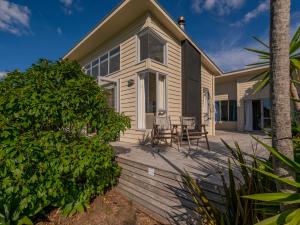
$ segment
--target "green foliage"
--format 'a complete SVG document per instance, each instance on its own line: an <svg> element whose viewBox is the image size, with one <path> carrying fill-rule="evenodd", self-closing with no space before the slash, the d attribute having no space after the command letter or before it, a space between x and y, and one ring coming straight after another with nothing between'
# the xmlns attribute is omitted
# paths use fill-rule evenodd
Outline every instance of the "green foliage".
<svg viewBox="0 0 300 225"><path fill-rule="evenodd" d="M299 26L293 37L290 43L290 67L291 81L295 81L295 80L299 82L300 78L298 73L300 70L300 28ZM246 48L246 50L254 53L258 54L259 58L261 61L257 63L251 64L248 66L265 66L270 65L270 49L268 45L262 41L255 37L253 38L264 47L267 50L259 50L251 48ZM266 70L268 71L264 71L251 79L257 79L255 78L261 77L261 81L257 84L255 90L254 89L254 94L258 92L267 86L270 82L270 78L271 74L269 69ZM298 100L300 99L295 99Z"/></svg>
<svg viewBox="0 0 300 225"><path fill-rule="evenodd" d="M202 218L203 224L216 225L244 225L253 224L271 215L275 215L279 210L279 205L267 204L254 205L254 200L240 197L240 196L255 194L253 193L274 192L276 186L274 181L266 177L256 170L264 171L266 173L272 173L272 165L268 160L264 160L257 158L254 153L251 164L247 166L247 162L238 144L235 142L235 148L229 146L223 139L222 141L231 153L233 160L234 158L235 167L238 168L242 176L242 180L237 179L233 171L233 164L228 160L228 174L227 176L222 173L220 173L223 183L223 190L225 195L224 200L225 206L223 211L213 206L203 192L200 185L186 173L184 177L184 181L188 189L197 208L197 216Z"/></svg>
<svg viewBox="0 0 300 225"><path fill-rule="evenodd" d="M99 87L93 79L83 73L79 65L75 62L66 61L52 62L41 60L24 72L15 71L9 74L0 84L0 220L0 224L31 224L31 220L38 214L52 207L59 207L65 215L70 215L84 210L92 198L102 193L116 183L116 178L121 171L114 161L115 157L112 147L108 143L116 139L120 133L130 126L130 122L128 118L115 112L107 104L105 90Z"/></svg>
<svg viewBox="0 0 300 225"><path fill-rule="evenodd" d="M293 224L300 224L300 208L296 207L295 203L300 203L300 193L260 193L258 194L244 196L244 198L266 202L271 203L281 204L288 205L293 205L294 209L287 210L277 215L262 221L255 225L270 225ZM300 172L300 165L298 162L289 159L278 151L272 147L268 146L259 140L257 139L255 140L265 147L270 153L284 164L292 169L296 174ZM295 181L291 181L287 179L279 177L273 173L266 173L262 170L258 168L256 171L270 178L297 188L300 188L300 182Z"/></svg>

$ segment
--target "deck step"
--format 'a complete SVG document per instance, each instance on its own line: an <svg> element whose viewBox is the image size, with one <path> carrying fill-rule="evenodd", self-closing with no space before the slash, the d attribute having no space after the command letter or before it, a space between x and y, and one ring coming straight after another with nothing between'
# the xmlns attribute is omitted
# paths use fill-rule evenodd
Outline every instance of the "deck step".
<svg viewBox="0 0 300 225"><path fill-rule="evenodd" d="M181 174L150 167L147 165L119 157L117 160L118 164L121 166L122 170L117 189L131 200L143 211L155 219L164 224L194 224L193 217L196 207L187 189L184 185ZM216 185L204 181L200 183L205 193L215 206L222 209L224 207L221 189Z"/></svg>

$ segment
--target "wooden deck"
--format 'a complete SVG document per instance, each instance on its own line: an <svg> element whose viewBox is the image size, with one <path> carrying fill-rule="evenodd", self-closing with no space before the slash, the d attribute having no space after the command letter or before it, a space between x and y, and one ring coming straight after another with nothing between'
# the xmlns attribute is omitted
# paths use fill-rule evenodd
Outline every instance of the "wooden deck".
<svg viewBox="0 0 300 225"><path fill-rule="evenodd" d="M176 145L172 148L164 145L154 148L148 145L137 145L120 142L113 143L117 156L117 160L122 169L122 174L119 180L118 190L132 200L139 208L163 223L168 224L195 224L191 216L195 207L183 182L181 176L184 171L188 172L199 181L203 189L211 201L219 208L223 209L223 190L219 172L227 173L227 163L231 156L229 152L220 140L221 138L231 145L234 145L234 141L238 142L242 150L246 155L253 154L253 148L259 157L267 157L268 153L261 147L256 144L248 134L243 133L221 132L219 131L215 137L209 137L211 149L210 151L205 148L205 142L198 148L194 147L190 151L186 145L178 150ZM261 134L254 134L267 143L271 142L266 136ZM240 173L236 168L235 172L238 177Z"/></svg>

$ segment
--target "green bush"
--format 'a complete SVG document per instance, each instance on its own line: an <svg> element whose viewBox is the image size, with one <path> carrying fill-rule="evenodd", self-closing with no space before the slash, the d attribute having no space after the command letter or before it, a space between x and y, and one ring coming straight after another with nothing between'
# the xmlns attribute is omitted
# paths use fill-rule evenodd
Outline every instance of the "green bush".
<svg viewBox="0 0 300 225"><path fill-rule="evenodd" d="M54 207L60 207L65 215L73 214L78 211L83 211L91 199L97 195L102 193L116 183L116 178L121 170L114 161L115 157L113 150L109 143L117 138L120 133L130 126L130 122L128 118L115 112L108 106L105 90L99 87L93 79L83 73L79 65L75 62L64 61L52 62L41 60L24 72L15 71L9 74L0 84L0 224L30 224L32 218L47 209Z"/></svg>

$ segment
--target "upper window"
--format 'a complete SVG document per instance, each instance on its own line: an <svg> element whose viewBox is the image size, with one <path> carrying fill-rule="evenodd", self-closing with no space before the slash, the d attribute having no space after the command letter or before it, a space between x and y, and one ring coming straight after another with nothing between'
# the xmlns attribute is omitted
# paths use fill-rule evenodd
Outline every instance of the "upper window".
<svg viewBox="0 0 300 225"><path fill-rule="evenodd" d="M100 75L101 76L105 76L111 73L112 73L116 72L120 70L120 47L117 47L102 55L98 58L94 59L91 63L89 63L83 68L86 74L90 75L96 78Z"/></svg>
<svg viewBox="0 0 300 225"><path fill-rule="evenodd" d="M112 73L117 71L120 70L120 47L118 47L110 51L109 56L109 73Z"/></svg>
<svg viewBox="0 0 300 225"><path fill-rule="evenodd" d="M166 60L165 61L166 47L166 42L164 41L151 31L149 30L146 31L139 35L139 50L140 52L139 57L140 55L139 60L142 61L148 58L152 59L158 62L165 64Z"/></svg>

